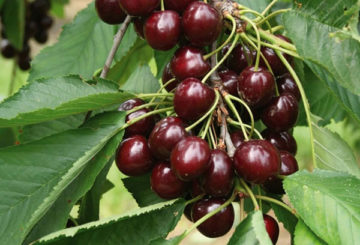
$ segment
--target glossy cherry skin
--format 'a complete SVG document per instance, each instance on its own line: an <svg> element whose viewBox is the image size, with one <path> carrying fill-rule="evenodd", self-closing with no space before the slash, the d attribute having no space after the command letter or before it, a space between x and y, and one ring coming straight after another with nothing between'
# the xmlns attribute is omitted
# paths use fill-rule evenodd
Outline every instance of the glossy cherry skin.
<svg viewBox="0 0 360 245"><path fill-rule="evenodd" d="M265 225L266 230L273 244L276 244L277 241L279 236L279 227L277 221L272 217L268 215L264 214L263 217Z"/></svg>
<svg viewBox="0 0 360 245"><path fill-rule="evenodd" d="M206 193L211 196L216 197L224 197L228 195L231 191L233 187L233 180L234 174L233 163L230 157L224 151L215 149L211 151L210 162L210 167L204 175L203 180L203 187Z"/></svg>
<svg viewBox="0 0 360 245"><path fill-rule="evenodd" d="M158 122L155 126L150 135L149 140L149 146L152 153L157 159L162 160L166 160L170 158L171 152L172 150L179 141L183 139L187 136L187 132L185 131L184 124L180 118L176 117L167 117Z"/></svg>
<svg viewBox="0 0 360 245"><path fill-rule="evenodd" d="M150 171L153 165L153 162L150 150L148 146L146 138L140 135L134 135L124 140L119 146L116 153L116 158L115 158L117 166L121 172L129 176L138 176Z"/></svg>
<svg viewBox="0 0 360 245"><path fill-rule="evenodd" d="M206 75L209 70L210 72L210 64L204 60L202 51L197 48L189 46L185 46L178 49L174 55L171 61L171 70L173 74L177 79L181 81L185 79L190 77L201 78Z"/></svg>
<svg viewBox="0 0 360 245"><path fill-rule="evenodd" d="M280 151L286 151L291 153L296 156L297 149L297 145L296 141L292 135L288 132L287 131L281 132L277 132L269 130L271 129L266 129L261 133L264 138L271 143Z"/></svg>
<svg viewBox="0 0 360 245"><path fill-rule="evenodd" d="M186 181L190 181L202 175L209 167L210 149L206 141L198 137L190 136L180 141L174 148L171 154L171 165L173 170L179 179Z"/></svg>
<svg viewBox="0 0 360 245"><path fill-rule="evenodd" d="M156 194L162 198L167 199L172 199L180 197L183 195L186 185L186 183L178 179L172 170L169 164L165 162L159 163L153 168L151 178L151 185L152 189Z"/></svg>
<svg viewBox="0 0 360 245"><path fill-rule="evenodd" d="M210 5L201 1L196 1L189 4L184 12L182 16L182 23L183 31L185 35L192 45L202 47L209 45L215 41L218 37L221 32L222 28L222 17L216 9Z"/></svg>
<svg viewBox="0 0 360 245"><path fill-rule="evenodd" d="M165 8L166 9L168 9L176 11L179 13L182 13L190 3L196 1L194 0L164 0Z"/></svg>
<svg viewBox="0 0 360 245"><path fill-rule="evenodd" d="M16 55L16 51L15 49L8 40L4 39L2 40L1 41L1 51L2 55L6 58L12 58Z"/></svg>
<svg viewBox="0 0 360 245"><path fill-rule="evenodd" d="M292 76L288 73L285 74L277 79L277 81L278 89L280 94L288 92L295 96L295 97L299 102L301 98L301 95L298 87Z"/></svg>
<svg viewBox="0 0 360 245"><path fill-rule="evenodd" d="M142 100L138 98L133 98L135 99L130 99L124 102L119 106L118 111L127 111L132 109L138 106L140 106L146 103Z"/></svg>
<svg viewBox="0 0 360 245"><path fill-rule="evenodd" d="M234 160L234 166L236 170L240 177L242 177L247 181L252 183L259 184L263 183L270 177L278 174L280 169L280 155L278 151L270 142L263 140L251 140L241 144L235 151Z"/></svg>
<svg viewBox="0 0 360 245"><path fill-rule="evenodd" d="M234 220L234 210L232 205L230 204L208 219L196 228L203 234L208 237L213 238L222 236L229 232L233 224ZM226 200L221 198L211 198L209 199L204 199L197 202L193 205L192 210L192 220L195 222L216 209L226 202Z"/></svg>
<svg viewBox="0 0 360 245"><path fill-rule="evenodd" d="M224 86L229 93L235 96L239 95L237 93L238 75L234 71L230 70L225 70L218 73L221 79Z"/></svg>
<svg viewBox="0 0 360 245"><path fill-rule="evenodd" d="M164 86L170 80L175 78L171 71L170 63L168 63L165 67L163 71L162 78L162 82ZM165 86L165 90L169 92L170 92L176 88L180 82L179 81L175 79L174 81Z"/></svg>
<svg viewBox="0 0 360 245"><path fill-rule="evenodd" d="M111 24L120 24L125 20L126 16L125 12L122 10L119 4L118 0L96 0L95 3L96 9L100 19L106 23Z"/></svg>
<svg viewBox="0 0 360 245"><path fill-rule="evenodd" d="M150 46L154 49L167 51L172 48L177 44L181 31L181 23L179 14L177 12L170 10L166 10L164 11L160 11L152 13L147 19L144 26L144 30L145 38Z"/></svg>
<svg viewBox="0 0 360 245"><path fill-rule="evenodd" d="M151 13L151 12L157 8L160 3L160 0L118 0L118 1L125 12L130 15L135 16L145 16Z"/></svg>
<svg viewBox="0 0 360 245"><path fill-rule="evenodd" d="M299 111L297 99L293 95L289 93L283 93L278 97L273 99L273 100L267 107L263 112L262 116L262 120L265 125L272 130L279 132L286 131L292 128L296 123Z"/></svg>
<svg viewBox="0 0 360 245"><path fill-rule="evenodd" d="M282 175L287 176L292 174L298 171L299 169L297 161L294 156L290 153L285 151L280 151L281 163L280 172L279 170L279 175ZM271 176L263 185L264 189L269 192L271 193L278 194L285 194L285 192L283 188L282 179L281 179L276 176Z"/></svg>
<svg viewBox="0 0 360 245"><path fill-rule="evenodd" d="M244 70L240 75L238 85L238 92L241 98L250 106L256 108L261 107L267 104L272 98L275 94L275 81L273 75L268 71L260 67L256 72L254 67L249 67Z"/></svg>
<svg viewBox="0 0 360 245"><path fill-rule="evenodd" d="M146 136L149 135L153 128L155 124L155 121L154 116L149 116L145 118L144 118L128 127L126 130L126 136L138 134ZM126 116L126 122L129 122L141 116L142 116L151 111L150 109L144 108L139 110L138 110Z"/></svg>
<svg viewBox="0 0 360 245"><path fill-rule="evenodd" d="M243 132L241 130L237 130L239 131L232 132L230 135L232 141L235 147L238 148L244 141L245 140Z"/></svg>
<svg viewBox="0 0 360 245"><path fill-rule="evenodd" d="M237 73L241 73L245 68L252 64L255 60L256 55L256 51L251 50L246 46L239 44L232 50L232 51L228 59L227 60L227 67Z"/></svg>
<svg viewBox="0 0 360 245"><path fill-rule="evenodd" d="M137 34L141 39L145 39L144 30L145 18L139 17L134 17L132 21L134 25L134 29Z"/></svg>
<svg viewBox="0 0 360 245"><path fill-rule="evenodd" d="M202 83L198 79L194 78L188 78L181 82L176 89L174 97L174 109L179 117L186 121L192 121L197 119L204 115L210 108L213 104L215 99L215 94L214 90L207 85Z"/></svg>

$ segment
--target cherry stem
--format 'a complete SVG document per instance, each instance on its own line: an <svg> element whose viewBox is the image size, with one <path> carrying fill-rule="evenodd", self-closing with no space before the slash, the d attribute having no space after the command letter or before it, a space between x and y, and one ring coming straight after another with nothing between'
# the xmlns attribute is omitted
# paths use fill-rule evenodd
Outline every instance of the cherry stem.
<svg viewBox="0 0 360 245"><path fill-rule="evenodd" d="M260 196L261 194L261 190L260 185L257 185L257 191ZM262 198L261 200L260 198L259 203L260 210L262 210Z"/></svg>
<svg viewBox="0 0 360 245"><path fill-rule="evenodd" d="M216 145L216 142L214 136L212 132L212 130L208 130L208 133L210 137L211 141L213 145L213 149L215 149Z"/></svg>
<svg viewBox="0 0 360 245"><path fill-rule="evenodd" d="M264 30L260 29L258 29L259 33L261 37L262 38L270 42L271 43L276 44L279 46L292 51L297 52L296 47L292 44L279 38L273 34L270 33ZM247 27L247 30L251 32L252 32L251 28Z"/></svg>
<svg viewBox="0 0 360 245"><path fill-rule="evenodd" d="M165 10L164 1L165 0L161 0L161 11L164 11Z"/></svg>
<svg viewBox="0 0 360 245"><path fill-rule="evenodd" d="M202 132L201 137L203 139L205 138L207 133L209 130L210 125L212 120L212 115L210 114L204 128Z"/></svg>
<svg viewBox="0 0 360 245"><path fill-rule="evenodd" d="M175 95L172 93L151 93L147 94L138 94L137 97L143 99L157 97L172 97Z"/></svg>
<svg viewBox="0 0 360 245"><path fill-rule="evenodd" d="M141 109L146 108L153 106L162 105L167 105L172 104L172 102L168 102L162 101L160 102L149 102L149 103L134 107L133 109L126 111L127 116L128 115L136 111Z"/></svg>
<svg viewBox="0 0 360 245"><path fill-rule="evenodd" d="M247 10L242 10L238 13L241 15L246 14L244 13L249 13L253 14L258 17L262 19L265 19L264 15L263 15L256 11L249 9L245 9ZM265 25L266 24L268 29L271 31L272 28L271 27L270 23L267 21L265 21Z"/></svg>
<svg viewBox="0 0 360 245"><path fill-rule="evenodd" d="M199 195L194 198L190 200L186 201L185 206L189 205L190 204L194 203L201 199L206 195L204 194L200 194L202 195Z"/></svg>
<svg viewBox="0 0 360 245"><path fill-rule="evenodd" d="M173 78L171 79L164 84L162 84L160 88L157 92L159 94L164 90L167 85L168 87L168 85L176 80L176 78ZM156 101L157 96L153 97L150 101L150 102L154 102L155 99Z"/></svg>
<svg viewBox="0 0 360 245"><path fill-rule="evenodd" d="M255 211L259 210L259 206L256 200L254 193L252 191L243 179L240 179L240 182L241 184L245 189L247 193L250 197L253 203Z"/></svg>
<svg viewBox="0 0 360 245"><path fill-rule="evenodd" d="M290 207L284 203L276 199L266 196L259 195L255 195L255 198L276 204L279 206L280 206L287 210L291 213L298 218L299 218L299 217L295 210Z"/></svg>
<svg viewBox="0 0 360 245"><path fill-rule="evenodd" d="M236 116L238 121L241 126L242 131L245 139L247 142L249 139L249 138L247 134L247 132L239 114L237 111L236 107L235 107L230 98L227 94L224 98L226 103L230 108L231 110L235 115Z"/></svg>
<svg viewBox="0 0 360 245"><path fill-rule="evenodd" d="M259 21L255 20L257 25L261 25L262 24L266 21L270 21L268 20L270 19L277 16L278 15L289 11L292 9L283 9L275 11Z"/></svg>
<svg viewBox="0 0 360 245"><path fill-rule="evenodd" d="M244 205L244 198L241 198L240 201L240 222L245 218Z"/></svg>
<svg viewBox="0 0 360 245"><path fill-rule="evenodd" d="M241 129L241 124L238 122L237 122L231 118L229 117L228 116L227 121L228 123L234 126L240 127ZM254 131L256 135L257 135L259 139L263 139L263 138L260 132L255 128L254 127ZM251 129L251 126L246 124L243 124L245 127Z"/></svg>
<svg viewBox="0 0 360 245"><path fill-rule="evenodd" d="M280 25L277 26L273 27L272 26L271 32L274 33L275 33L280 30L284 29L284 26Z"/></svg>
<svg viewBox="0 0 360 245"><path fill-rule="evenodd" d="M273 0L263 11L261 14L264 15L275 5L278 0Z"/></svg>
<svg viewBox="0 0 360 245"><path fill-rule="evenodd" d="M255 31L257 39L257 54L255 64L255 71L257 71L259 66L261 50L261 40L259 31L255 23L250 19L245 16L240 16L240 18L246 21L252 26L254 31Z"/></svg>

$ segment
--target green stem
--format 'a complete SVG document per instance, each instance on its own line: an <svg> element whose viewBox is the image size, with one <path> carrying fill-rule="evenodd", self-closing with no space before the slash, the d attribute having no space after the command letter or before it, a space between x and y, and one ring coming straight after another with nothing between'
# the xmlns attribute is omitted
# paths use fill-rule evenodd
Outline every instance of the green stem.
<svg viewBox="0 0 360 245"><path fill-rule="evenodd" d="M270 42L271 43L279 45L279 46L284 48L295 52L297 51L295 46L292 44L283 40L272 34L264 30L260 29L258 29L261 37L262 38ZM246 29L251 32L252 32L252 29L249 27L246 28Z"/></svg>
<svg viewBox="0 0 360 245"><path fill-rule="evenodd" d="M259 195L255 195L255 198L276 204L277 205L282 207L287 210L298 218L299 218L298 215L295 210L290 207L284 203L276 199L270 197Z"/></svg>
<svg viewBox="0 0 360 245"><path fill-rule="evenodd" d="M245 218L244 205L244 198L241 198L240 203L240 222Z"/></svg>
<svg viewBox="0 0 360 245"><path fill-rule="evenodd" d="M261 40L259 31L255 23L250 19L245 16L241 16L241 20L242 19L248 22L252 27L256 34L257 40L257 54L255 64L255 70L256 72L259 66L261 50Z"/></svg>
<svg viewBox="0 0 360 245"><path fill-rule="evenodd" d="M212 130L208 130L208 132L210 136L211 141L213 145L213 149L217 148L216 147L216 142L214 136L212 132Z"/></svg>
<svg viewBox="0 0 360 245"><path fill-rule="evenodd" d="M171 79L164 84L163 83L157 92L159 94L164 90L167 85L168 87L168 85L176 80L176 78L173 78ZM150 104L152 102L154 102L154 100L158 97L154 97L150 100Z"/></svg>
<svg viewBox="0 0 360 245"><path fill-rule="evenodd" d="M280 25L278 26L272 27L271 32L274 33L275 33L280 30L284 29L284 26Z"/></svg>
<svg viewBox="0 0 360 245"><path fill-rule="evenodd" d="M165 10L164 1L165 0L161 0L161 11L164 11Z"/></svg>
<svg viewBox="0 0 360 245"><path fill-rule="evenodd" d="M240 15L242 15L246 13L250 13L253 14L261 19L265 19L264 15L263 15L260 13L256 11L249 9L245 10L243 10L239 11ZM270 23L267 21L265 21L266 24L268 29L271 31L272 28L271 27Z"/></svg>
<svg viewBox="0 0 360 245"><path fill-rule="evenodd" d="M157 97L172 97L175 95L172 93L150 93L148 94L138 94L138 96L136 97L143 99Z"/></svg>
<svg viewBox="0 0 360 245"><path fill-rule="evenodd" d="M255 122L254 117L250 108L244 101L239 98L229 94L230 99L234 100L240 103L241 105L245 107L248 112L250 116L251 122L251 130L249 134L250 139L251 138L254 132L255 126Z"/></svg>
<svg viewBox="0 0 360 245"><path fill-rule="evenodd" d="M241 128L241 124L228 117L227 120L228 123L234 126L237 126ZM256 135L257 135L259 139L263 139L263 138L260 132L255 128L254 127L254 131ZM250 125L244 124L243 124L245 127L250 129L251 127Z"/></svg>
<svg viewBox="0 0 360 245"><path fill-rule="evenodd" d="M13 61L13 65L12 69L10 82L9 87L8 94L9 98L14 92L15 86L16 75L17 71L17 64L15 60Z"/></svg>
<svg viewBox="0 0 360 245"><path fill-rule="evenodd" d="M292 9L283 9L275 11L264 18L257 22L257 25L261 25L262 24L266 21L268 21L272 18L282 13L288 12L288 11Z"/></svg>
<svg viewBox="0 0 360 245"><path fill-rule="evenodd" d="M187 201L185 204L186 207L188 205L194 203L203 198L205 194L200 194L202 195L199 195L192 199Z"/></svg>
<svg viewBox="0 0 360 245"><path fill-rule="evenodd" d="M141 109L146 108L153 106L162 105L170 105L173 103L171 102L165 102L161 101L163 102L156 102L150 103L150 102L146 104L135 107L133 109L126 111L127 116L128 115L132 113Z"/></svg>
<svg viewBox="0 0 360 245"><path fill-rule="evenodd" d="M261 194L261 190L260 185L257 185L257 191L260 196ZM259 202L260 210L262 210L262 202L261 198Z"/></svg>
<svg viewBox="0 0 360 245"><path fill-rule="evenodd" d="M208 118L207 123L205 124L204 131L203 129L201 136L199 136L203 139L205 139L206 135L209 130L210 125L212 120L212 114L210 114Z"/></svg>
<svg viewBox="0 0 360 245"><path fill-rule="evenodd" d="M255 210L255 211L259 210L259 206L256 200L255 196L252 191L243 179L240 179L240 182L245 189L247 193L250 197L253 203Z"/></svg>
<svg viewBox="0 0 360 245"><path fill-rule="evenodd" d="M248 141L249 139L249 138L246 131L244 124L242 121L242 120L238 112L237 111L236 107L235 107L230 98L227 94L224 98L226 103L230 108L231 110L235 115L241 126L242 131L244 135L245 140Z"/></svg>
<svg viewBox="0 0 360 245"><path fill-rule="evenodd" d="M264 10L261 14L264 15L275 5L278 0L273 0Z"/></svg>

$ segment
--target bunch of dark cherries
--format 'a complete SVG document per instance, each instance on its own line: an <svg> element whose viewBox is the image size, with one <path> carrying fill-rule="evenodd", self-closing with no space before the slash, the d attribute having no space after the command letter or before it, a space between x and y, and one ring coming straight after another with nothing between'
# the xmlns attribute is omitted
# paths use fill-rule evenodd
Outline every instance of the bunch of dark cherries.
<svg viewBox="0 0 360 245"><path fill-rule="evenodd" d="M96 5L100 18L110 24L120 24L127 14L134 16L132 20L139 36L145 38L151 47L158 50L168 50L179 44L179 47L163 72L162 81L167 92L174 93L173 101L175 116L166 116L160 119L155 116L146 117L126 128L125 138L119 146L116 155L116 163L121 172L129 176L138 176L151 172L151 189L163 199L172 199L182 197L189 198L204 195L202 199L188 206L185 211L188 218L195 222L224 203L233 192L235 179L240 177L249 184L261 186L265 192L280 195L285 194L280 176L290 175L298 170L298 165L294 156L297 150L297 144L291 133L298 116L298 102L301 97L298 87L282 62L272 48L262 47L261 51L271 67L272 73L267 68L265 62L261 61L258 69L253 66L257 52L242 44L237 44L218 73L222 81L222 85L228 93L241 99L250 107L255 120L261 120L266 129L260 133L264 139L251 139L246 141L242 130L230 128L232 141L236 149L235 154L231 156L221 149L211 149L207 141L197 136L199 132L198 128L187 130L186 128L205 114L214 104L216 95L213 87L200 81L211 69L209 61L204 58L204 50L216 40L222 31L223 23L222 15L212 6L202 1L186 0L164 0L165 10L159 10L160 0L97 0ZM197 227L200 232L209 237L218 237L224 235L231 229L234 219L234 208L230 204ZM120 106L119 111L131 111L125 119L129 122L152 111L143 100L136 98L127 101ZM274 245L278 239L279 229L277 222L271 216L264 214L265 227ZM250 117L246 110L239 108L239 113L246 123ZM281 39L290 42L285 36L277 35ZM226 46L221 53L226 53L230 46ZM220 125L215 125L215 131L219 132ZM285 55L286 59L291 63L291 57Z"/></svg>
<svg viewBox="0 0 360 245"><path fill-rule="evenodd" d="M48 32L53 24L53 19L48 13L50 9L51 5L50 0L36 0L30 3L27 3L26 8L24 39L23 46L22 50L17 50L10 42L7 38L6 34L6 30L3 28L1 32L2 39L0 44L1 48L1 53L4 58L16 58L17 63L20 69L25 71L30 69L31 65L30 66L31 59L30 54L31 50L29 42L31 38L34 38L39 44L43 44L47 42L48 38Z"/></svg>

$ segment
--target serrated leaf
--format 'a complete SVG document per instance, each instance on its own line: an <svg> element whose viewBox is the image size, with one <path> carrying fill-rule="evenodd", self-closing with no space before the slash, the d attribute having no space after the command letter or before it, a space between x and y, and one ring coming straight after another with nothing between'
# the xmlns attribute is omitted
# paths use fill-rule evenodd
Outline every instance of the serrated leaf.
<svg viewBox="0 0 360 245"><path fill-rule="evenodd" d="M360 230L360 179L348 174L344 173L322 170L316 170L312 173L305 171L298 172L286 178L284 185L286 191L292 204L305 223L312 231L326 242L330 244L344 244L351 245L360 244L360 238L359 234Z"/></svg>
<svg viewBox="0 0 360 245"><path fill-rule="evenodd" d="M275 214L278 221L282 223L284 223L283 224L287 231L288 230L291 235L292 236L293 236L298 220L294 215L287 210L280 206L275 204L271 203L271 207L273 210Z"/></svg>
<svg viewBox="0 0 360 245"><path fill-rule="evenodd" d="M262 245L271 245L272 243L266 231L263 218L262 212L258 211L249 213L247 217L238 225L228 244L229 245L241 245L245 244Z"/></svg>
<svg viewBox="0 0 360 245"><path fill-rule="evenodd" d="M91 223L73 228L60 231L52 234L39 240L35 245L48 244L70 244L82 244L93 245L104 244L113 245L144 244L149 244L151 240L157 239L159 237L165 237L175 226L181 217L186 203L181 199L180 201L171 201L136 210L128 214L101 221Z"/></svg>
<svg viewBox="0 0 360 245"><path fill-rule="evenodd" d="M92 119L82 128L68 131L26 144L0 149L0 193L2 197L0 201L0 235L2 238L2 244L20 244L31 229L41 219L62 193L71 183L86 167L88 162L103 148L107 141L117 133L124 121L124 113L118 112L96 116Z"/></svg>
<svg viewBox="0 0 360 245"><path fill-rule="evenodd" d="M271 1L269 0L237 0L235 1L249 8L259 12L262 12L267 6Z"/></svg>
<svg viewBox="0 0 360 245"><path fill-rule="evenodd" d="M159 197L151 190L150 180L150 176L149 174L137 177L130 177L123 179L122 180L126 189L130 192L140 207L144 207L165 201L165 200Z"/></svg>
<svg viewBox="0 0 360 245"><path fill-rule="evenodd" d="M5 0L4 4L2 12L3 12L2 20L7 38L17 50L22 50L24 36L25 24L25 1L21 0Z"/></svg>
<svg viewBox="0 0 360 245"><path fill-rule="evenodd" d="M294 245L326 245L326 243L325 243L312 232L303 222L304 221L299 220L298 224L296 225L295 234Z"/></svg>
<svg viewBox="0 0 360 245"><path fill-rule="evenodd" d="M64 16L64 9L65 5L69 3L69 0L51 0L51 13L60 18L63 18Z"/></svg>
<svg viewBox="0 0 360 245"><path fill-rule="evenodd" d="M83 81L78 77L74 76L66 77L42 80L32 82L25 86L17 93L0 104L0 127L4 127L22 125L33 124L65 117L74 114L81 113L115 104L119 104L128 99L134 96L125 92L119 92L115 83L100 79L96 85L91 85Z"/></svg>
<svg viewBox="0 0 360 245"><path fill-rule="evenodd" d="M14 145L16 140L16 136L13 128L0 128L0 148Z"/></svg>

